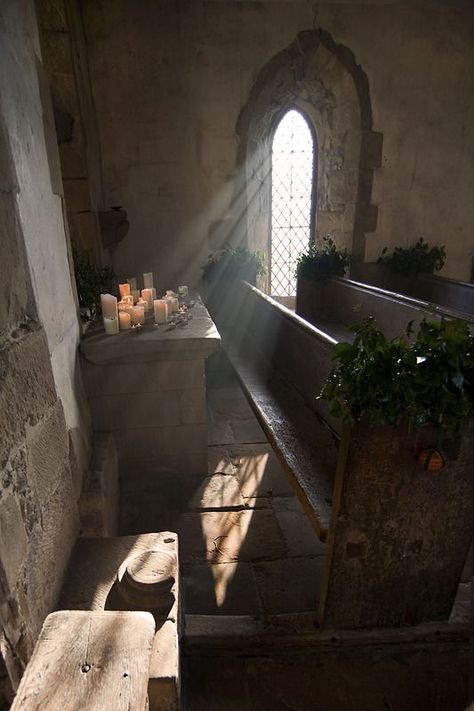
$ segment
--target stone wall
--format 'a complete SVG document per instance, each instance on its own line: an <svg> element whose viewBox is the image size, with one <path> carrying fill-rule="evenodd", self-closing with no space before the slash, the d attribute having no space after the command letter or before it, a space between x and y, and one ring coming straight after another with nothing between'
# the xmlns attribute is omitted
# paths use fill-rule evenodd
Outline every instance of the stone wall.
<svg viewBox="0 0 474 711"><path fill-rule="evenodd" d="M372 112L372 130L383 136L382 155L371 178L365 202L373 207L361 224L356 250L368 262L377 257L383 248L412 243L422 234L430 243L446 243L448 257L444 275L469 279L472 253L471 225L474 217L474 207L470 193L473 172L474 80L473 6L463 0L456 2L320 2L316 18L311 2L168 1L84 0L83 8L93 90L98 112L107 205L122 204L130 216L131 230L114 254L114 266L122 275L154 269L160 287L197 278L208 251L232 235L247 203L241 199L243 166L238 171L238 120L263 69L280 53L293 45L300 32L321 28L335 44L350 52L367 78ZM321 179L329 181L335 202L321 219L345 241L352 227L338 216L337 204L350 199L340 175L351 160L343 151L339 164L333 164ZM340 72L334 72L334 92L354 93ZM348 220L356 220L353 212L344 208Z"/></svg>
<svg viewBox="0 0 474 711"><path fill-rule="evenodd" d="M78 0L66 2L62 0L40 0L37 4L40 27L43 62L48 76L54 113L69 229L72 241L81 252L88 252L94 262L100 264L103 259L98 212L102 209L103 203L100 146L89 80L87 59Z"/></svg>
<svg viewBox="0 0 474 711"><path fill-rule="evenodd" d="M90 431L87 407L76 362L79 327L72 286L67 240L63 215L62 188L55 131L48 86L42 65L34 3L30 0L6 0L0 7L0 337L0 613L2 628L1 649L13 681L30 655L43 619L55 604L64 572L79 526L77 501L90 454Z"/></svg>

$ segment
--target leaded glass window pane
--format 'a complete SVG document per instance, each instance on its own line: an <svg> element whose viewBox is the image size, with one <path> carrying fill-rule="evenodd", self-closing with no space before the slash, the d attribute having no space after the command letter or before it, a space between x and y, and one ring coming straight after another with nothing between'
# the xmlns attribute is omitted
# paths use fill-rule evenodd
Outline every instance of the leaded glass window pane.
<svg viewBox="0 0 474 711"><path fill-rule="evenodd" d="M294 273L298 255L308 247L310 239L314 148L312 134L306 121L298 111L292 109L286 113L279 123L274 135L272 147L271 267L271 294L278 296L293 296L296 292L296 280Z"/></svg>

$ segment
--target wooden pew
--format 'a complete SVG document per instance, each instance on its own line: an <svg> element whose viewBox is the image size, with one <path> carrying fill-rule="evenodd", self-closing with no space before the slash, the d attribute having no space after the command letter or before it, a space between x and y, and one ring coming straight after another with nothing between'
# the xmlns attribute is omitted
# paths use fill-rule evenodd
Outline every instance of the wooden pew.
<svg viewBox="0 0 474 711"><path fill-rule="evenodd" d="M89 711L143 711L148 708L147 693L149 664L155 628L152 615L145 612L109 612L71 611L52 612L45 620L31 659L25 671L12 706L12 711L76 711L82 709Z"/></svg>
<svg viewBox="0 0 474 711"><path fill-rule="evenodd" d="M350 340L354 337L349 327L370 316L375 318L378 326L389 339L404 334L408 323L412 320L415 331L423 319L438 320L443 317L448 319L459 318L466 320L474 327L474 316L463 314L448 308L429 303L400 294L344 278L335 277L326 284L320 284L304 279L298 279L296 313L306 320L331 334L338 340Z"/></svg>
<svg viewBox="0 0 474 711"><path fill-rule="evenodd" d="M320 538L328 543L318 616L322 627L343 629L410 625L428 621L448 619L467 554L474 527L474 481L470 463L473 435L472 430L458 452L451 453L444 468L437 474L426 472L417 460L417 451L434 443L431 432L424 430L409 434L403 427L395 428L361 422L350 428L331 417L324 403L316 398L329 371L335 339L297 316L245 281L223 294L213 315L222 336L224 348L236 371L248 400L282 463Z"/></svg>
<svg viewBox="0 0 474 711"><path fill-rule="evenodd" d="M361 264L352 264L351 269L351 278L358 281L397 293L403 294L425 302L439 305L467 315L474 316L474 284L437 275L427 274L420 274L416 277L410 277L391 273L384 267L375 263L365 263Z"/></svg>
<svg viewBox="0 0 474 711"><path fill-rule="evenodd" d="M216 314L227 354L234 367L249 401L280 461L287 472L298 496L322 542L326 539L329 527L332 496L336 466L340 423L330 415L324 402L316 400L315 394L319 392L330 367L335 340L299 318L252 286L244 282L238 301L234 293L234 299L223 319L222 311ZM300 365L302 351L306 354L307 367L302 371Z"/></svg>

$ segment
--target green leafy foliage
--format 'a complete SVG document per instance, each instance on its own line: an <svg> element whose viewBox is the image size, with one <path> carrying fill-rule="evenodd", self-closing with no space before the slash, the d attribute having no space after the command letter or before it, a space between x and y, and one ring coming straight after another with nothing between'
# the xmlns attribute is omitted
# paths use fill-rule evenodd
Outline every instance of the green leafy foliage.
<svg viewBox="0 0 474 711"><path fill-rule="evenodd" d="M474 337L470 335L467 323L460 320L432 322L423 321L412 345L402 336L389 341L376 326L373 319L367 319L354 329L356 335L353 343L336 344L334 357L338 362L323 387L320 396L328 401L330 413L350 423L365 416L371 422L396 426L405 423L411 428L431 427L439 431L444 438L454 440L459 438L464 423L474 415ZM407 337L411 332L411 324L407 330Z"/></svg>
<svg viewBox="0 0 474 711"><path fill-rule="evenodd" d="M224 269L229 273L235 274L250 273L254 273L258 276L264 276L266 272L264 254L258 251L251 251L244 247L238 247L236 248L228 248L214 252L213 254L209 255L208 260L202 268L206 277L218 269Z"/></svg>
<svg viewBox="0 0 474 711"><path fill-rule="evenodd" d="M91 263L88 252L80 252L73 246L74 270L81 314L84 320L90 320L94 319L100 307L100 294L110 292L114 289L115 276L113 271L109 266L99 267Z"/></svg>
<svg viewBox="0 0 474 711"><path fill-rule="evenodd" d="M296 267L296 276L299 278L305 278L313 281L328 282L332 276L344 276L346 268L350 263L350 256L346 250L337 249L336 245L330 235L326 235L320 243L312 244L307 251L299 255Z"/></svg>
<svg viewBox="0 0 474 711"><path fill-rule="evenodd" d="M443 267L446 257L445 246L435 247L430 247L421 237L415 244L407 248L397 247L391 255L387 255L387 248L384 248L380 257L378 258L377 263L386 266L391 272L408 276L415 276L421 273L432 273L439 270Z"/></svg>

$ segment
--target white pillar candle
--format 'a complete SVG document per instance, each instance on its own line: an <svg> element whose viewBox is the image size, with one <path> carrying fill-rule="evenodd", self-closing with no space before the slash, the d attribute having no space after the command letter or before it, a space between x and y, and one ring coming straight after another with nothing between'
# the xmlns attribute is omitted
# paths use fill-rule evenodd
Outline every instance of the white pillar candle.
<svg viewBox="0 0 474 711"><path fill-rule="evenodd" d="M132 307L131 312L131 320L133 325L140 325L144 324L145 320L145 308L141 305L137 305Z"/></svg>
<svg viewBox="0 0 474 711"><path fill-rule="evenodd" d="M100 294L102 314L104 318L113 319L118 317L117 298L110 294Z"/></svg>
<svg viewBox="0 0 474 711"><path fill-rule="evenodd" d="M138 300L137 305L143 306L146 313L149 309L150 307L148 301L141 297Z"/></svg>
<svg viewBox="0 0 474 711"><path fill-rule="evenodd" d="M168 318L168 309L167 304L165 299L158 299L153 301L154 309L154 313L155 323L163 323L167 322Z"/></svg>
<svg viewBox="0 0 474 711"><path fill-rule="evenodd" d="M119 311L118 318L119 316L119 322L120 330L126 330L131 328L131 314L129 310L125 311Z"/></svg>
<svg viewBox="0 0 474 711"><path fill-rule="evenodd" d="M154 273L151 272L147 273L143 273L143 277L144 287L145 289L149 288L153 288L153 274Z"/></svg>
<svg viewBox="0 0 474 711"><path fill-rule="evenodd" d="M177 297L173 297L171 298L172 312L174 313L178 313L179 311L179 301Z"/></svg>
<svg viewBox="0 0 474 711"><path fill-rule="evenodd" d="M113 318L103 317L103 324L107 335L116 335L119 331L119 321L118 317Z"/></svg>
<svg viewBox="0 0 474 711"><path fill-rule="evenodd" d="M166 296L162 298L165 302L167 306L167 311L168 317L172 314L173 310L173 297L167 296Z"/></svg>
<svg viewBox="0 0 474 711"><path fill-rule="evenodd" d="M180 295L184 297L188 295L188 286L184 285L182 285L178 287L178 292Z"/></svg>
<svg viewBox="0 0 474 711"><path fill-rule="evenodd" d="M147 301L150 309L154 308L153 307L153 292L151 286L150 288L146 288L142 290L141 295L143 299Z"/></svg>
<svg viewBox="0 0 474 711"><path fill-rule="evenodd" d="M140 297L140 291L136 289L132 289L131 294L132 295L134 299L134 303L136 303L139 301Z"/></svg>
<svg viewBox="0 0 474 711"><path fill-rule="evenodd" d="M130 294L130 284L128 283L122 283L124 284L119 284L119 291L121 299L123 300L125 296L129 296Z"/></svg>
<svg viewBox="0 0 474 711"><path fill-rule="evenodd" d="M133 293L133 291L137 290L137 281L135 277L130 277L132 278L127 278L127 282L130 286L131 293Z"/></svg>

